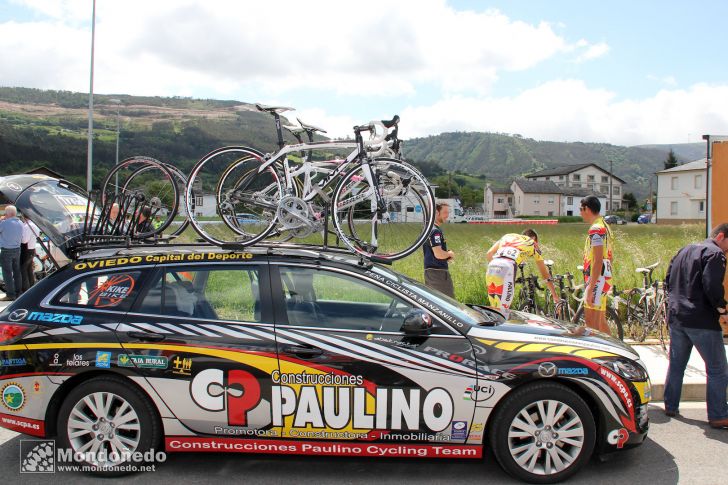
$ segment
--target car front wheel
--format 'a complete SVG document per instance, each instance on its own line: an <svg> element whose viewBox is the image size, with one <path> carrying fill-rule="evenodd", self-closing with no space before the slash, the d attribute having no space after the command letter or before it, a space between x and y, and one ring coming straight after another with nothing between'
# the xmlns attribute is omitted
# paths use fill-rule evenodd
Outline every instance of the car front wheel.
<svg viewBox="0 0 728 485"><path fill-rule="evenodd" d="M562 481L576 473L590 458L594 450L596 433L595 420L588 406L580 396L567 387L553 382L538 382L513 391L501 404L490 427L490 442L498 462L511 475L527 482L544 484Z"/></svg>
<svg viewBox="0 0 728 485"><path fill-rule="evenodd" d="M118 378L110 377L98 377L82 383L71 391L64 401L59 412L58 429L59 445L72 451L75 461L92 467L92 472L98 475L111 476L122 475L132 471L122 465L146 465L135 457L143 457L144 461L159 450L161 427L151 402L139 389Z"/></svg>

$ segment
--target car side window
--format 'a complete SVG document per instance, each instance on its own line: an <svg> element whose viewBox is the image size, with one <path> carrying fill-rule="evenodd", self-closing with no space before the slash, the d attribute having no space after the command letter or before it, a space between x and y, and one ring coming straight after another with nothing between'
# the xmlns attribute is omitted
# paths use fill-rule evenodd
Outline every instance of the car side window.
<svg viewBox="0 0 728 485"><path fill-rule="evenodd" d="M412 305L390 292L370 282L349 275L326 270L298 267L279 267L289 325L355 330L399 332L403 323L404 316L412 309Z"/></svg>
<svg viewBox="0 0 728 485"><path fill-rule="evenodd" d="M261 322L261 302L259 286L259 271L256 266L223 269L211 268L180 268L174 267L166 268L158 275L141 302L137 311L141 313L159 314L167 316L182 316L207 319L253 322Z"/></svg>
<svg viewBox="0 0 728 485"><path fill-rule="evenodd" d="M117 271L112 273L98 273L77 279L63 289L55 298L52 303L56 305L91 308L120 311L128 311L136 298L141 287L142 270L121 272Z"/></svg>

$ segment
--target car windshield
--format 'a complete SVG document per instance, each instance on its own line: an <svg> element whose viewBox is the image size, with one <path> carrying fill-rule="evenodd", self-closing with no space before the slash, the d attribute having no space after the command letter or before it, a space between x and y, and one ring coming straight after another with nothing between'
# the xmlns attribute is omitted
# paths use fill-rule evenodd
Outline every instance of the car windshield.
<svg viewBox="0 0 728 485"><path fill-rule="evenodd" d="M378 267L374 267L374 271L400 284L406 289L415 293L426 297L434 307L438 307L441 311L434 308L430 308L435 313L447 320L451 320L453 318L458 322L473 326L480 325L484 323L492 323L494 319L480 312L465 305L436 290L434 290L415 280L401 274ZM449 314L452 318L448 318Z"/></svg>

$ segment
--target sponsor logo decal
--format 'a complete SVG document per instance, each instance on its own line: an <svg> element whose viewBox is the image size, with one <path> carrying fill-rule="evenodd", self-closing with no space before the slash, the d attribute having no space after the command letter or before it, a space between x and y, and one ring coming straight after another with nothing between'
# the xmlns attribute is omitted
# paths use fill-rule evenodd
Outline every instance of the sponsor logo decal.
<svg viewBox="0 0 728 485"><path fill-rule="evenodd" d="M578 368L574 367L576 368L559 368L558 370L558 374L561 375L588 375L589 373L589 369L585 368Z"/></svg>
<svg viewBox="0 0 728 485"><path fill-rule="evenodd" d="M451 435L453 440L464 440L467 438L468 428L468 421L453 421L451 425Z"/></svg>
<svg viewBox="0 0 728 485"><path fill-rule="evenodd" d="M313 441L299 441L295 442L279 440L264 440L194 437L166 437L165 442L165 450L177 452L219 452L264 453L306 455L345 456L394 457L449 458L482 458L482 447L475 445L412 445L373 443L369 444Z"/></svg>
<svg viewBox="0 0 728 485"><path fill-rule="evenodd" d="M111 362L111 352L105 351L97 351L96 356L95 366L101 368L110 368Z"/></svg>
<svg viewBox="0 0 728 485"><path fill-rule="evenodd" d="M135 367L147 369L168 369L168 358L164 356L138 355L119 354L117 361L117 365L121 367Z"/></svg>
<svg viewBox="0 0 728 485"><path fill-rule="evenodd" d="M44 426L44 422L42 421L11 415L0 413L0 426L9 429L23 433L33 435L41 436L45 433Z"/></svg>
<svg viewBox="0 0 728 485"><path fill-rule="evenodd" d="M104 268L120 266L132 264L138 264L143 262L150 263L178 262L187 261L201 261L205 260L220 261L230 261L247 260L253 258L253 254L249 253L193 253L189 254L175 254L155 255L124 257L114 258L105 260L81 262L74 264L73 269L78 270Z"/></svg>
<svg viewBox="0 0 728 485"><path fill-rule="evenodd" d="M0 360L0 366L4 367L25 366L27 363L25 358L3 358L1 359Z"/></svg>
<svg viewBox="0 0 728 485"><path fill-rule="evenodd" d="M92 291L89 295L89 304L97 308L105 308L114 307L120 304L132 291L135 285L135 280L130 274L122 274L112 276L100 286Z"/></svg>
<svg viewBox="0 0 728 485"><path fill-rule="evenodd" d="M608 443L612 445L616 445L619 449L623 448L629 437L628 431L624 428L619 428L621 429L616 429L609 432L607 438Z"/></svg>
<svg viewBox="0 0 728 485"><path fill-rule="evenodd" d="M541 377L548 378L553 377L557 375L557 368L555 364L551 362L542 362L538 368L538 373Z"/></svg>
<svg viewBox="0 0 728 485"><path fill-rule="evenodd" d="M273 427L304 428L305 432L296 437L311 437L305 433L313 429L313 434L321 433L318 429L343 430L347 428L362 430L403 430L420 431L423 426L435 433L443 431L451 423L454 411L454 403L449 393L443 388L424 389L373 387L365 382L362 376L333 373L322 374L312 373L282 374L276 371L271 374L273 384L270 390L270 404L266 399L265 405L270 406L271 422ZM226 412L228 424L232 426L248 426L248 414L261 404L262 392L258 378L249 372L238 369L225 371L218 369L205 369L195 375L190 384L190 394L195 403L202 409L215 412Z"/></svg>
<svg viewBox="0 0 728 485"><path fill-rule="evenodd" d="M477 402L481 402L486 401L493 397L495 393L495 389L490 383L485 385L474 385L467 388L463 396L464 400L469 400Z"/></svg>
<svg viewBox="0 0 728 485"><path fill-rule="evenodd" d="M172 370L173 374L176 374L188 376L191 375L192 365L193 361L192 358L181 358L178 356L172 361L173 365Z"/></svg>
<svg viewBox="0 0 728 485"><path fill-rule="evenodd" d="M33 389L34 393L40 393L43 391L40 381L36 380L33 383Z"/></svg>
<svg viewBox="0 0 728 485"><path fill-rule="evenodd" d="M60 358L60 354L58 353L54 353L51 361L49 364L50 367L58 367L62 366L62 362L61 364L59 360Z"/></svg>
<svg viewBox="0 0 728 485"><path fill-rule="evenodd" d="M18 309L11 312L8 316L8 320L15 322L21 321L22 320L26 318L29 312L27 309Z"/></svg>
<svg viewBox="0 0 728 485"><path fill-rule="evenodd" d="M8 409L12 411L17 411L21 409L25 403L26 399L25 393L22 387L17 383L11 382L4 385L0 393L2 398L2 404Z"/></svg>
<svg viewBox="0 0 728 485"><path fill-rule="evenodd" d="M51 323L59 323L76 325L81 323L83 320L83 316L66 314L56 313L32 312L26 319L30 321L39 321Z"/></svg>
<svg viewBox="0 0 728 485"><path fill-rule="evenodd" d="M71 367L87 367L90 365L89 361L83 359L83 354L73 354L72 358L66 361L66 366Z"/></svg>

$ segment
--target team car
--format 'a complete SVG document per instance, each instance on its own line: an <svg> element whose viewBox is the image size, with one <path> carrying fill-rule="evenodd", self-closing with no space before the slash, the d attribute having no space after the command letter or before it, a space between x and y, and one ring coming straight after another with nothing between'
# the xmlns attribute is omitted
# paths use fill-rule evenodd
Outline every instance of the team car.
<svg viewBox="0 0 728 485"><path fill-rule="evenodd" d="M593 455L640 445L647 437L650 382L644 365L632 348L599 332L589 333L570 324L515 311L506 315L488 307L462 304L386 267L341 251L281 244L263 244L243 249L224 249L203 244L163 245L96 248L72 256L67 265L39 282L0 313L0 426L37 437L54 438L59 449L72 450L74 459L103 474L112 474L134 453L153 457L155 452L215 452L462 459L482 459L488 447L506 472L529 482L554 483L575 474ZM16 202L62 250L65 245L59 234L74 229L29 208L21 195ZM77 207L81 203L53 182L39 182L35 195L50 189L56 202ZM49 215L57 212L47 198L41 198Z"/></svg>

